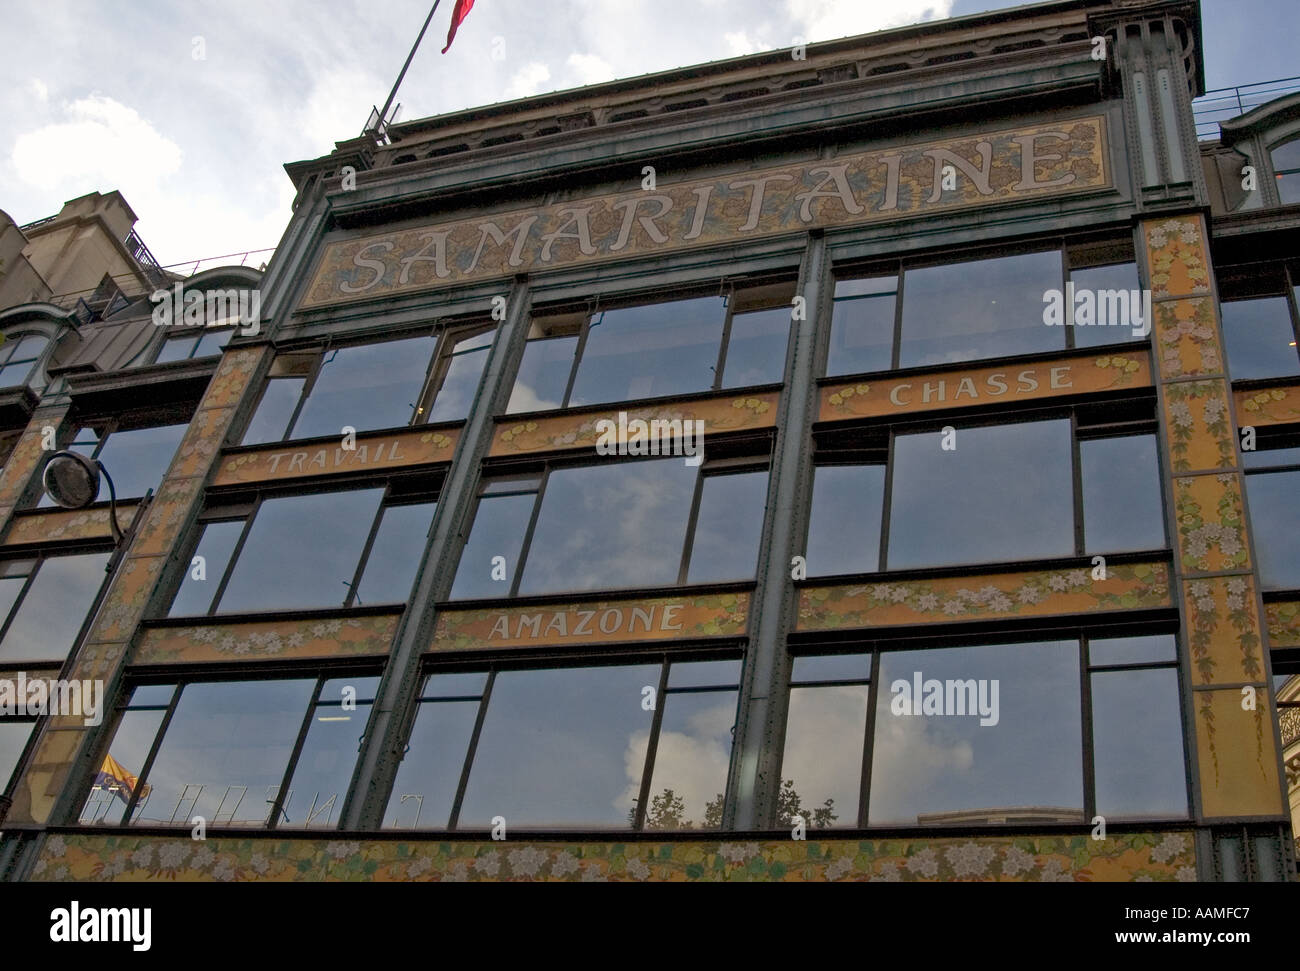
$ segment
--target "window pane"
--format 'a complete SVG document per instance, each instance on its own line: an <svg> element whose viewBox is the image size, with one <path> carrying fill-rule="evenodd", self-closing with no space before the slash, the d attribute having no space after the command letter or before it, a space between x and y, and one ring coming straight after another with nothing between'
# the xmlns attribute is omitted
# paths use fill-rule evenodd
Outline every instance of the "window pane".
<svg viewBox="0 0 1300 971"><path fill-rule="evenodd" d="M1085 531L1085 549L1089 554L1164 548L1166 541L1155 435L1142 435L1080 441Z"/></svg>
<svg viewBox="0 0 1300 971"><path fill-rule="evenodd" d="M41 563L35 579L18 608L0 646L0 657L9 660L61 660L68 654L105 578L105 568L110 554L106 552L48 558Z"/></svg>
<svg viewBox="0 0 1300 971"><path fill-rule="evenodd" d="M833 303L831 333L826 375L839 375L888 370L891 366L894 335L896 297L892 292L883 295L857 299L838 299ZM837 286L837 297L844 285Z"/></svg>
<svg viewBox="0 0 1300 971"><path fill-rule="evenodd" d="M1293 588L1300 587L1300 546L1295 539L1300 530L1300 471L1269 473L1255 473L1246 476L1248 502L1262 584L1267 589Z"/></svg>
<svg viewBox="0 0 1300 971"><path fill-rule="evenodd" d="M436 503L429 503L386 507L359 585L357 604L402 603L407 602L416 571L424 552Z"/></svg>
<svg viewBox="0 0 1300 971"><path fill-rule="evenodd" d="M844 655L804 656L793 659L791 683L817 681L869 681L871 668L871 656L866 654L850 654Z"/></svg>
<svg viewBox="0 0 1300 971"><path fill-rule="evenodd" d="M208 331L202 334L192 355L195 359L219 354L233 335L233 331L229 329L217 329Z"/></svg>
<svg viewBox="0 0 1300 971"><path fill-rule="evenodd" d="M169 616L205 615L210 608L217 589L223 577L231 555L245 524L243 520L234 522L216 522L206 524L194 556L202 558L203 579L196 579L194 574L197 569L192 560L169 611Z"/></svg>
<svg viewBox="0 0 1300 971"><path fill-rule="evenodd" d="M766 470L737 474L705 476L687 578L690 583L718 582L753 578L765 510L768 474Z"/></svg>
<svg viewBox="0 0 1300 971"><path fill-rule="evenodd" d="M889 569L1000 561L1067 555L1074 551L1071 425L1067 420L956 429L955 450L944 451L939 433L896 436L887 564Z"/></svg>
<svg viewBox="0 0 1300 971"><path fill-rule="evenodd" d="M265 826L317 682L313 679L251 682L197 683L185 687L146 783L152 788L146 805L138 805L132 821L136 825L187 824L194 815L202 815L210 825Z"/></svg>
<svg viewBox="0 0 1300 971"><path fill-rule="evenodd" d="M1142 817L1183 817L1187 815L1186 779L1177 674L1172 670L1135 670L1092 674L1092 700L1097 812L1109 818Z"/></svg>
<svg viewBox="0 0 1300 971"><path fill-rule="evenodd" d="M49 343L49 339L40 335L26 335L12 345L12 349L4 360L6 364L14 364L32 362L38 358Z"/></svg>
<svg viewBox="0 0 1300 971"><path fill-rule="evenodd" d="M807 554L808 575L821 576L848 573L873 572L879 568L879 553L885 473L885 465L853 465L849 466L819 466L815 469Z"/></svg>
<svg viewBox="0 0 1300 971"><path fill-rule="evenodd" d="M170 425L115 432L109 435L98 458L111 475L118 499L143 496L148 489L158 488L187 429L187 424ZM105 500L110 498L107 480L102 478L98 499Z"/></svg>
<svg viewBox="0 0 1300 971"><path fill-rule="evenodd" d="M521 594L664 585L676 583L696 471L679 458L626 462L554 470L550 475L520 587Z"/></svg>
<svg viewBox="0 0 1300 971"><path fill-rule="evenodd" d="M457 344L445 377L426 420L430 422L461 420L467 416L476 394L487 359L494 332L490 332L462 340Z"/></svg>
<svg viewBox="0 0 1300 971"><path fill-rule="evenodd" d="M100 766L79 817L80 823L118 825L123 822L128 802L140 782L139 777L165 715L163 710L126 711L120 719L107 754ZM151 790L145 790L140 794L142 802L151 796Z"/></svg>
<svg viewBox="0 0 1300 971"><path fill-rule="evenodd" d="M26 581L26 569L19 575L12 575L0 577L0 624L7 618Z"/></svg>
<svg viewBox="0 0 1300 971"><path fill-rule="evenodd" d="M455 698L480 697L486 688L488 673L484 671L452 673L440 673L432 675L427 679L421 694L422 699L441 698Z"/></svg>
<svg viewBox="0 0 1300 971"><path fill-rule="evenodd" d="M1274 148L1271 154L1274 170L1277 171L1300 168L1300 139L1296 139Z"/></svg>
<svg viewBox="0 0 1300 971"><path fill-rule="evenodd" d="M409 748L399 768L385 815L384 826L410 829L423 828L443 829L448 825L479 706L479 701L427 702L420 705L409 740Z"/></svg>
<svg viewBox="0 0 1300 971"><path fill-rule="evenodd" d="M1222 316L1228 368L1231 380L1239 380L1300 374L1300 361L1294 343L1296 339L1293 329L1287 299L1281 296L1222 303Z"/></svg>
<svg viewBox="0 0 1300 971"><path fill-rule="evenodd" d="M355 491L280 498L265 500L258 511L219 606L221 612L339 606L344 603L383 492L382 488Z"/></svg>
<svg viewBox="0 0 1300 971"><path fill-rule="evenodd" d="M497 675L470 776L459 825L465 828L489 828L492 817L500 815L516 826L581 826L627 828L644 767L635 756L643 752L653 713L641 707L642 687L658 684L658 665L629 666L504 672Z"/></svg>
<svg viewBox="0 0 1300 971"><path fill-rule="evenodd" d="M199 340L197 336L187 336L185 337L173 338L165 340L159 352L155 363L164 363L188 359Z"/></svg>
<svg viewBox="0 0 1300 971"><path fill-rule="evenodd" d="M0 795L5 792L36 722L26 721L21 722L4 719L0 721Z"/></svg>
<svg viewBox="0 0 1300 971"><path fill-rule="evenodd" d="M722 824L723 794L726 787L737 698L736 691L669 694L662 702L664 707L645 822L646 830L690 829L719 829ZM632 778L631 766L642 766L649 735L648 731L635 737L628 771L629 783Z"/></svg>
<svg viewBox="0 0 1300 971"><path fill-rule="evenodd" d="M1244 467L1248 469L1265 468L1289 465L1300 465L1300 447L1295 448L1261 449L1241 452Z"/></svg>
<svg viewBox="0 0 1300 971"><path fill-rule="evenodd" d="M578 339L576 336L562 338L527 341L506 411L510 413L546 410L561 407Z"/></svg>
<svg viewBox="0 0 1300 971"><path fill-rule="evenodd" d="M470 535L461 556L451 595L453 599L487 598L508 596L514 577L523 540L536 498L535 493L515 496L486 496L480 499ZM493 559L496 555L504 557L506 562L505 577L500 580L493 579Z"/></svg>
<svg viewBox="0 0 1300 971"><path fill-rule="evenodd" d="M865 685L791 689L782 770L781 826L791 825L793 815L802 815L809 829L828 825L855 826L857 822L861 785L863 749L869 688Z"/></svg>
<svg viewBox="0 0 1300 971"><path fill-rule="evenodd" d="M24 362L5 366L0 369L0 387L16 387L25 383L34 366L31 362Z"/></svg>
<svg viewBox="0 0 1300 971"><path fill-rule="evenodd" d="M1095 666L1140 663L1157 663L1175 660L1175 637L1171 634L1133 637L1094 639L1089 639L1089 664Z"/></svg>
<svg viewBox="0 0 1300 971"><path fill-rule="evenodd" d="M371 704L361 701L359 693L355 709L347 710L338 705L319 706L314 710L306 739L296 765L282 810L279 825L293 827L337 827L341 820L341 811L348 791L360 741L370 714Z"/></svg>
<svg viewBox="0 0 1300 971"><path fill-rule="evenodd" d="M263 395L243 437L242 444L249 445L280 441L284 438L287 426L297 405L304 383L303 378L268 379Z"/></svg>
<svg viewBox="0 0 1300 971"><path fill-rule="evenodd" d="M679 662L671 664L668 688L701 687L735 685L739 683L742 664L741 658L726 660L694 662Z"/></svg>
<svg viewBox="0 0 1300 971"><path fill-rule="evenodd" d="M348 347L326 352L320 372L292 432L294 438L340 435L344 425L363 430L402 426L410 424L436 342L432 336Z"/></svg>
<svg viewBox="0 0 1300 971"><path fill-rule="evenodd" d="M786 354L791 325L791 310L787 306L761 311L734 315L729 339L722 386L728 388L737 388L783 381Z"/></svg>
<svg viewBox="0 0 1300 971"><path fill-rule="evenodd" d="M1081 822L1083 805L1081 725L1078 643L1065 641L885 653L882 657L874 740L869 821L872 825L981 824L1007 820ZM912 714L899 703L909 700L916 677L922 680L922 698L940 697L945 714Z"/></svg>
<svg viewBox="0 0 1300 971"><path fill-rule="evenodd" d="M569 403L573 406L703 391L712 387L725 317L725 300L721 297L708 297L606 311L593 318Z"/></svg>
<svg viewBox="0 0 1300 971"><path fill-rule="evenodd" d="M1300 203L1300 173L1287 173L1276 177L1276 183L1282 205Z"/></svg>
<svg viewBox="0 0 1300 971"><path fill-rule="evenodd" d="M1061 349L1065 346L1064 329L1043 324L1044 292L1062 287L1061 253L1052 251L906 270L905 277L900 367L924 366Z"/></svg>
<svg viewBox="0 0 1300 971"><path fill-rule="evenodd" d="M1071 269L1070 279L1074 283L1076 295L1085 289L1095 292L1121 290L1129 292L1140 291L1140 286L1136 263L1124 263L1109 266ZM1131 327L1110 325L1076 326L1072 328L1075 347L1087 347L1135 340Z"/></svg>

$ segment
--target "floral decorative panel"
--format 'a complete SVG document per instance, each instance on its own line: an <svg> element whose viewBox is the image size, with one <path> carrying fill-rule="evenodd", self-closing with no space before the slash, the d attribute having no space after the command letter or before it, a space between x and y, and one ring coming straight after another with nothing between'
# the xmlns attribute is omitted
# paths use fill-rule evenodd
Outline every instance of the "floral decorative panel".
<svg viewBox="0 0 1300 971"><path fill-rule="evenodd" d="M342 441L325 443L280 443L225 455L213 481L213 486L222 486L335 474L353 473L359 470L385 471L451 461L460 428L414 429L370 435L357 435L354 448L342 448Z"/></svg>
<svg viewBox="0 0 1300 971"><path fill-rule="evenodd" d="M743 635L746 630L750 593L734 593L614 600L549 605L535 604L465 609L447 609L439 612L431 650L436 652L559 645L613 643Z"/></svg>
<svg viewBox="0 0 1300 971"><path fill-rule="evenodd" d="M772 427L775 423L780 393L773 391L740 396L728 395L630 408L622 411L606 407L514 420L508 418L499 420L489 455L496 456L590 447L594 447L602 437L602 429L608 428L613 437L608 442L631 442L630 455L637 448L646 447L644 454L649 454L650 434L656 438L662 453L668 444L682 436L684 421L703 420L705 434ZM631 423L638 420L646 422L649 427L643 432ZM614 424L597 427L604 419ZM671 424L655 426L649 424L657 421Z"/></svg>
<svg viewBox="0 0 1300 971"><path fill-rule="evenodd" d="M354 617L337 617L229 623L212 622L178 627L156 627L145 631L132 654L132 664L147 664L343 657L362 655L383 655L389 652L401 613Z"/></svg>
<svg viewBox="0 0 1300 971"><path fill-rule="evenodd" d="M1222 353L1217 333L1217 321L1213 302L1208 296L1156 303L1152 309L1161 376L1166 379L1221 374L1224 369Z"/></svg>
<svg viewBox="0 0 1300 971"><path fill-rule="evenodd" d="M112 534L109 518L109 507L104 507L80 510L67 510L57 509L17 515L11 522L3 542L5 546L32 543L107 538L111 538ZM125 530L135 512L137 502L129 501L117 505L118 523Z"/></svg>
<svg viewBox="0 0 1300 971"><path fill-rule="evenodd" d="M1276 387L1259 390L1240 390L1234 392L1238 422L1243 426L1262 426L1300 422L1300 386Z"/></svg>
<svg viewBox="0 0 1300 971"><path fill-rule="evenodd" d="M1270 648L1291 647L1300 647L1300 601L1265 603L1265 611Z"/></svg>
<svg viewBox="0 0 1300 971"><path fill-rule="evenodd" d="M1176 515L1182 568L1188 572L1211 572L1250 568L1250 557L1245 529L1240 477L1235 472L1207 475L1176 477L1173 483Z"/></svg>
<svg viewBox="0 0 1300 971"><path fill-rule="evenodd" d="M1230 426L1231 418L1228 406L1226 381L1221 380L1170 382L1164 386L1164 412L1173 472L1180 473L1237 467L1235 445Z"/></svg>
<svg viewBox="0 0 1300 971"><path fill-rule="evenodd" d="M1194 680L1201 684L1248 682L1263 682L1264 665L1253 579L1248 575L1200 579L1183 582L1183 599Z"/></svg>
<svg viewBox="0 0 1300 971"><path fill-rule="evenodd" d="M232 408L239 404L262 358L270 349L266 347L245 347L225 352L199 406L200 410L216 408ZM224 435L228 422L218 422L216 426L209 427L209 435L219 431L218 441Z"/></svg>
<svg viewBox="0 0 1300 971"><path fill-rule="evenodd" d="M1262 685L1256 688L1230 688L1192 692L1200 768L1199 773L1203 815L1210 818L1283 814L1284 810L1279 789L1277 758L1267 688Z"/></svg>
<svg viewBox="0 0 1300 971"><path fill-rule="evenodd" d="M1210 291L1210 274L1202 227L1202 218L1198 215L1184 215L1176 217L1149 221L1144 226L1147 241L1150 277L1153 299L1159 300L1171 297L1202 295Z"/></svg>
<svg viewBox="0 0 1300 971"><path fill-rule="evenodd" d="M13 508L42 461L45 453L42 444L44 438L43 429L47 425L57 430L63 419L63 414L39 416L39 412L31 420L0 471L0 504Z"/></svg>
<svg viewBox="0 0 1300 971"><path fill-rule="evenodd" d="M1100 356L1073 356L1021 366L1000 366L910 374L903 378L884 378L867 382L848 381L825 385L821 388L818 421L884 416L941 409L1100 392L1121 388L1149 386L1152 382L1149 353L1142 349L1125 353Z"/></svg>
<svg viewBox="0 0 1300 971"><path fill-rule="evenodd" d="M911 839L820 838L814 831L806 841L779 839L740 841L536 841L452 841L435 837L411 840L210 837L204 841L132 834L66 833L45 836L34 865L32 879L47 881L120 882L124 881L581 882L1193 882L1197 876L1192 832L1148 832L1113 834L1102 840L1079 836L932 837Z"/></svg>
<svg viewBox="0 0 1300 971"><path fill-rule="evenodd" d="M1171 606L1169 571L1166 563L1109 564L1105 580L1093 580L1091 569L1077 568L1004 574L805 587L800 590L797 630L815 630L950 622L956 620L988 619Z"/></svg>

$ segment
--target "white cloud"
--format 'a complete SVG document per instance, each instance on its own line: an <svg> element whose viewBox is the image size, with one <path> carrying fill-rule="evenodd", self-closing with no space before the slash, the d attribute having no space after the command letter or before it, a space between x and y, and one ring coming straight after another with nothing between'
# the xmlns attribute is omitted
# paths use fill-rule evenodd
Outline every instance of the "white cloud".
<svg viewBox="0 0 1300 971"><path fill-rule="evenodd" d="M614 68L598 55L573 52L567 59L566 63L577 84L582 86L600 83L614 78Z"/></svg>
<svg viewBox="0 0 1300 971"><path fill-rule="evenodd" d="M728 48L729 56L741 56L769 49L770 45L765 42L756 38L752 38L744 31L724 33L724 39Z"/></svg>
<svg viewBox="0 0 1300 971"><path fill-rule="evenodd" d="M541 62L529 62L519 69L511 78L505 90L504 96L506 100L512 100L527 97L541 92L545 83L550 79L551 75L549 68Z"/></svg>
<svg viewBox="0 0 1300 971"><path fill-rule="evenodd" d="M650 794L652 799L670 787L684 802L686 819L699 826L703 822L705 807L724 790L730 759L730 731L735 715L734 698L728 695L725 701L691 714L686 720L686 731L661 730L656 751L655 767ZM629 737L624 757L628 786L613 803L617 807L629 806L638 798L641 776L644 771L648 732L638 731ZM662 701L670 706L674 703L671 696ZM664 717L671 717L671 706Z"/></svg>
<svg viewBox="0 0 1300 971"><path fill-rule="evenodd" d="M64 106L65 119L17 136L10 160L21 180L44 190L66 185L75 195L118 188L127 194L131 186L155 184L180 169L182 154L181 148L128 106L98 93Z"/></svg>
<svg viewBox="0 0 1300 971"><path fill-rule="evenodd" d="M28 83L28 88L31 93L34 100L42 104L47 103L49 94L48 87L43 81L38 78L32 78Z"/></svg>
<svg viewBox="0 0 1300 971"><path fill-rule="evenodd" d="M867 4L859 0L785 0L785 7L790 17L804 28L805 34L810 41L828 40L950 16L954 0L880 0Z"/></svg>

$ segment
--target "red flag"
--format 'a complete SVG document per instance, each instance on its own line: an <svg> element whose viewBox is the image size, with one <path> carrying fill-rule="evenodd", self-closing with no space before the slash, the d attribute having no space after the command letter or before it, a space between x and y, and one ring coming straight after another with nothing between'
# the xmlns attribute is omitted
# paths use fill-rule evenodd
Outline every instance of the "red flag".
<svg viewBox="0 0 1300 971"><path fill-rule="evenodd" d="M458 28L473 7L474 0L456 0L451 20L446 46L441 52L445 54L452 44Z"/></svg>

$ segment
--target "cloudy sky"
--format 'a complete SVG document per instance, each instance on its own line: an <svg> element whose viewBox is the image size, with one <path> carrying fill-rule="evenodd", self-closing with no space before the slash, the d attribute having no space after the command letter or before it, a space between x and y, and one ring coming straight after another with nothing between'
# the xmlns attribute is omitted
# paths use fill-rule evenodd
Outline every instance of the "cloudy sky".
<svg viewBox="0 0 1300 971"><path fill-rule="evenodd" d="M372 105L382 104L427 11L427 0L136 0L126 5L82 0L2 1L7 43L0 78L0 206L21 224L55 213L64 201L89 192L120 189L139 217L137 228L160 262L169 264L275 246L287 222L293 190L281 164L325 154L337 140L358 135ZM1014 5L1004 0L478 0L449 54L440 55L453 0L445 0L400 92L406 119L790 45L796 37L814 41ZM1297 74L1290 56L1300 19L1296 0L1203 0L1208 85L1219 88Z"/></svg>

